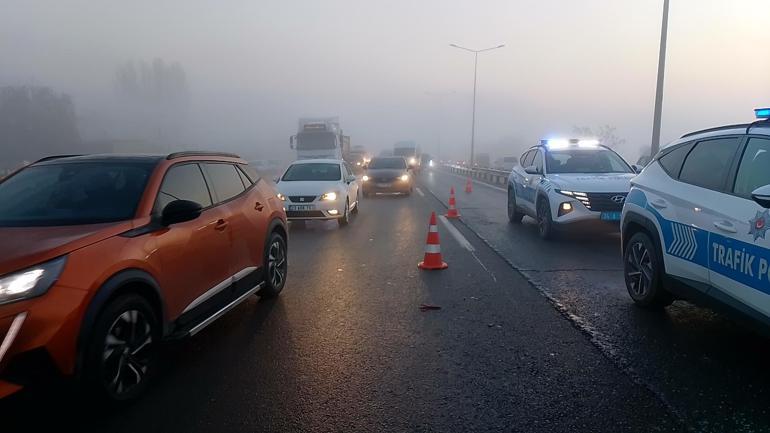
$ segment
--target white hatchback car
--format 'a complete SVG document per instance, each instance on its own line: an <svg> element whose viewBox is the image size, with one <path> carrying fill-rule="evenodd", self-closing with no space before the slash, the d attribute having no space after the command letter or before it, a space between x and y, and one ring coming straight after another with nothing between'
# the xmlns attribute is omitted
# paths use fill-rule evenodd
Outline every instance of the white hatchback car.
<svg viewBox="0 0 770 433"><path fill-rule="evenodd" d="M630 165L611 149L593 140L543 140L539 146L534 146L522 155L508 179L508 217L511 222L519 223L526 214L537 220L540 236L545 239L554 238L558 229L588 224L598 224L608 229L618 230L623 205L630 187L630 181L635 176L638 169Z"/></svg>
<svg viewBox="0 0 770 433"><path fill-rule="evenodd" d="M358 213L360 201L359 184L351 166L346 162L341 160L321 159L295 161L289 166L281 177L276 181L280 199L284 202L284 206L288 220L323 220L336 219L340 226L348 225L351 213Z"/></svg>

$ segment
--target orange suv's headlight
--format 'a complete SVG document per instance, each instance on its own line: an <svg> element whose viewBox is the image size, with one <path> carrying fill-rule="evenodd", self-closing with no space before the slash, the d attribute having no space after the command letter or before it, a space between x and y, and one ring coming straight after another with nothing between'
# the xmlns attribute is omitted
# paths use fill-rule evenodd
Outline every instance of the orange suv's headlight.
<svg viewBox="0 0 770 433"><path fill-rule="evenodd" d="M47 292L59 277L63 269L66 262L66 255L56 259L19 271L0 277L0 305L40 296Z"/></svg>

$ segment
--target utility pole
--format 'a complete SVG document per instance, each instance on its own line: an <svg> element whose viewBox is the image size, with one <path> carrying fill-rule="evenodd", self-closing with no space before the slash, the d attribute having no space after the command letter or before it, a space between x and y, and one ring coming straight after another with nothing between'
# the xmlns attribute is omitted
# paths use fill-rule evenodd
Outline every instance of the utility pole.
<svg viewBox="0 0 770 433"><path fill-rule="evenodd" d="M652 138L651 145L651 151L650 156L652 157L657 154L660 148L661 123L663 98L667 39L667 35L669 11L669 0L664 0L661 33L659 57L656 94L655 101Z"/></svg>
<svg viewBox="0 0 770 433"><path fill-rule="evenodd" d="M448 92L436 92L426 91L425 94L429 96L436 97L438 100L439 107L438 108L439 113L438 114L437 139L437 152L436 159L440 161L441 159L441 132L443 125L443 121L444 97L452 95L456 93L454 91Z"/></svg>

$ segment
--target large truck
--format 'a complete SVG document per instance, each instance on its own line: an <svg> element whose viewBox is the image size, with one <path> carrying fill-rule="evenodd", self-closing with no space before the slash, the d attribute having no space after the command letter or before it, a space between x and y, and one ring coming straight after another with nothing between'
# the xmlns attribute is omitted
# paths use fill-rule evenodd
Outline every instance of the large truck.
<svg viewBox="0 0 770 433"><path fill-rule="evenodd" d="M415 170L419 170L420 166L420 151L418 145L413 141L400 141L394 144L393 156L401 156L405 158L410 167Z"/></svg>
<svg viewBox="0 0 770 433"><path fill-rule="evenodd" d="M290 144L291 148L296 150L298 160L307 159L319 159L323 158L334 159L348 159L350 152L350 137L343 134L338 117L327 117L325 118L300 118L298 124L298 130L296 135L290 137Z"/></svg>

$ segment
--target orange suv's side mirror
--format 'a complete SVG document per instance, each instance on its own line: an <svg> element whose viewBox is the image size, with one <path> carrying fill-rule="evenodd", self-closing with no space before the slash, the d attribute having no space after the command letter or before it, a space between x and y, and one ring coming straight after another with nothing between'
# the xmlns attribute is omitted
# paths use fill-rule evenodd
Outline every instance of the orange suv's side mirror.
<svg viewBox="0 0 770 433"><path fill-rule="evenodd" d="M162 212L161 223L164 226L169 226L173 224L194 220L200 216L202 212L202 205L196 202L187 200L175 200L166 205Z"/></svg>

